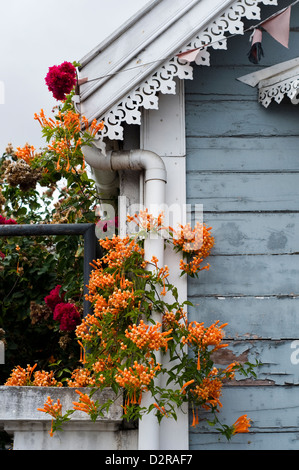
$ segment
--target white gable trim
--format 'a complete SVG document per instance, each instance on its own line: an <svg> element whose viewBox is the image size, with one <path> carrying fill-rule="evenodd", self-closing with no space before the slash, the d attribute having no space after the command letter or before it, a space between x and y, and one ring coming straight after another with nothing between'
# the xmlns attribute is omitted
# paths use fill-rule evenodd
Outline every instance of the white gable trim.
<svg viewBox="0 0 299 470"><path fill-rule="evenodd" d="M242 18L260 20L260 10L258 3L276 5L278 0L181 0L177 2L170 0L154 0L139 15L111 40L84 60L80 72L81 77L87 77L90 81L80 87L80 100L79 111L90 120L95 119L103 120L105 125L98 137L102 139L106 137L111 140L123 140L123 123L141 125L141 109L158 109L158 94L176 94L175 79L193 79L191 64L177 58L178 53L208 44L212 47L226 49L225 34L244 34ZM209 54L206 48L197 60L198 64L209 65ZM100 76L104 78L95 79Z"/></svg>
<svg viewBox="0 0 299 470"><path fill-rule="evenodd" d="M290 60L238 78L238 80L253 87L258 87L259 94L258 97L259 102L266 108L270 105L271 101L275 101L279 104L286 95L289 98L293 104L299 104L299 99L297 98L299 91L299 58Z"/></svg>

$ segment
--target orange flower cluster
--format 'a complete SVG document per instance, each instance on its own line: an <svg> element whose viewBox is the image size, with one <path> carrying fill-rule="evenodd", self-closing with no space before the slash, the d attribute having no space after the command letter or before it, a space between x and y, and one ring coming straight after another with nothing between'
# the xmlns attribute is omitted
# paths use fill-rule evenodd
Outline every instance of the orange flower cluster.
<svg viewBox="0 0 299 470"><path fill-rule="evenodd" d="M110 355L109 355L103 359L99 359L94 363L92 367L94 372L96 375L97 379L101 384L105 382L105 378L102 373L101 375L100 373L108 370L113 370L115 366L115 364Z"/></svg>
<svg viewBox="0 0 299 470"><path fill-rule="evenodd" d="M228 365L224 371L224 373L230 380L234 378L235 377L235 373L234 368L235 367L239 365L239 363L235 362L234 362L229 365Z"/></svg>
<svg viewBox="0 0 299 470"><path fill-rule="evenodd" d="M191 259L186 262L183 260L180 261L180 269L190 275L193 275L205 269L209 269L209 264L201 268L201 264L205 258L209 255L214 243L214 237L212 237L210 233L211 227L208 228L204 225L197 222L194 229L191 229L190 223L184 226L180 224L180 230L173 239L173 243L176 248L184 253L186 253Z"/></svg>
<svg viewBox="0 0 299 470"><path fill-rule="evenodd" d="M246 414L241 416L240 416L233 425L233 434L242 433L248 433L249 431L250 423L250 419L248 419Z"/></svg>
<svg viewBox="0 0 299 470"><path fill-rule="evenodd" d="M72 145L68 138L60 138L62 139L53 141L53 143L48 145L48 149L58 155L58 160L56 165L56 169L57 171L61 169L60 163L61 159L62 158L66 159L67 163L67 164L64 170L69 171L71 165L70 164L70 156L74 153L76 152L78 146L80 146L82 142L80 138L77 139L76 143L74 148L72 148ZM84 166L84 160L83 162L83 168Z"/></svg>
<svg viewBox="0 0 299 470"><path fill-rule="evenodd" d="M36 112L34 115L34 119L38 121L43 128L46 127L53 129L58 126L59 126L59 123L58 123L51 118L46 118L45 114L43 109L41 109L39 116Z"/></svg>
<svg viewBox="0 0 299 470"><path fill-rule="evenodd" d="M60 382L56 382L58 381L54 378L54 373L53 371L49 372L43 370L41 371L36 371L34 375L33 386L45 386L43 387L56 386L61 387L64 385Z"/></svg>
<svg viewBox="0 0 299 470"><path fill-rule="evenodd" d="M90 135L94 137L99 131L104 129L104 122L102 121L98 123L96 119L94 119L90 125L88 119L84 116L82 116L82 121L85 127L85 129Z"/></svg>
<svg viewBox="0 0 299 470"><path fill-rule="evenodd" d="M219 399L221 395L222 388L223 382L218 376L218 371L215 366L210 372L208 376L203 379L201 384L197 384L195 387L190 389L190 393L195 397L197 401L201 402L201 406L208 411L210 407L216 407L218 406L223 407Z"/></svg>
<svg viewBox="0 0 299 470"><path fill-rule="evenodd" d="M73 402L73 406L74 410L82 411L88 414L98 413L97 412L97 408L94 401L90 399L90 397L82 392L78 390L75 391L80 395L79 402Z"/></svg>
<svg viewBox="0 0 299 470"><path fill-rule="evenodd" d="M163 224L164 214L163 212L160 213L156 219L153 215L149 214L148 209L144 209L146 210L141 210L138 214L136 213L132 216L128 215L127 220L128 218L128 222L133 222L140 228L138 229L144 230L148 232L155 230L157 231L162 229L163 228Z"/></svg>
<svg viewBox="0 0 299 470"><path fill-rule="evenodd" d="M122 369L118 368L119 373L115 375L115 380L119 385L127 390L129 399L132 400L127 403L134 403L136 399L136 395L140 394L139 395L139 400L141 399L141 395L142 391L146 391L148 388L148 386L155 376L157 371L160 370L160 364L158 364L151 369L147 366L140 364L136 361L134 361L133 367L126 368Z"/></svg>
<svg viewBox="0 0 299 470"><path fill-rule="evenodd" d="M108 300L108 308L110 312L111 313L115 316L122 310L126 309L130 304L134 302L135 298L134 291L132 290L123 290L119 288L115 288L111 294Z"/></svg>
<svg viewBox="0 0 299 470"><path fill-rule="evenodd" d="M88 314L85 318L83 318L81 322L76 328L76 336L84 341L89 341L91 338L89 327L90 323L98 320L92 315Z"/></svg>
<svg viewBox="0 0 299 470"><path fill-rule="evenodd" d="M77 368L72 372L71 379L67 379L67 385L70 387L83 387L95 385L95 379L90 370L86 368Z"/></svg>
<svg viewBox="0 0 299 470"><path fill-rule="evenodd" d="M202 382L194 387L190 387L189 390L190 395L192 395L197 403L205 410L209 410L210 408L217 409L217 407L222 407L222 403L220 401L221 394L224 381L228 374L229 378L233 378L234 374L233 368L237 363L232 363L224 371L220 371L214 366L207 376L203 378ZM186 392L186 387L194 383L194 380L189 380L181 389L181 391L184 395ZM198 416L193 413L193 421L192 426L196 426L198 422Z"/></svg>
<svg viewBox="0 0 299 470"><path fill-rule="evenodd" d="M180 230L175 235L173 242L175 246L179 246L185 252L196 252L200 251L203 258L207 257L210 253L211 249L214 244L214 239L210 233L211 227L207 228L204 224L197 222L193 230L190 225L191 224L180 225Z"/></svg>
<svg viewBox="0 0 299 470"><path fill-rule="evenodd" d="M31 366L28 364L25 370L23 367L18 366L14 369L13 370L10 376L6 382L5 383L6 386L26 386L31 385L31 377L33 372L37 365Z"/></svg>
<svg viewBox="0 0 299 470"><path fill-rule="evenodd" d="M115 236L111 239L100 240L101 246L106 250L104 256L99 260L93 261L92 265L93 269L90 276L86 298L93 306L93 313L86 315L76 329L76 336L87 343L86 348L90 349L88 343L92 345L97 344L96 356L92 364L88 365L83 370L93 370L89 373L76 372L69 384L75 386L82 385L81 378L86 379L89 384L101 385L105 382L108 386L114 379L114 372L119 366L121 362L119 352L123 350L121 340L117 338L122 326L130 324L128 314L139 307L140 298L135 294L132 281L125 276L125 263L131 256L135 257L137 265L143 263L143 251L136 242L128 237L123 238Z"/></svg>
<svg viewBox="0 0 299 470"><path fill-rule="evenodd" d="M41 411L49 414L55 419L59 418L62 414L62 404L61 404L59 399L57 399L57 403L53 403L53 401L49 395L45 404L44 403L44 408L37 408L38 411ZM52 438L53 435L53 418L50 432L49 433Z"/></svg>
<svg viewBox="0 0 299 470"><path fill-rule="evenodd" d="M188 324L187 332L188 330L188 335L182 337L182 344L191 344L196 345L205 350L209 346L214 346L213 351L215 351L219 349L227 346L227 344L221 344L224 336L223 328L228 324L223 324L218 326L219 321L217 321L213 324L207 328L204 327L204 323L200 323L193 321Z"/></svg>
<svg viewBox="0 0 299 470"><path fill-rule="evenodd" d="M164 312L163 317L162 323L164 329L175 328L181 328L185 325L187 324L187 313L182 309L180 309L176 311L178 312L170 312L168 311Z"/></svg>
<svg viewBox="0 0 299 470"><path fill-rule="evenodd" d="M102 323L107 315L117 320L117 316L122 314L127 308L132 308L139 303L139 299L135 294L133 288L133 282L125 277L123 270L123 264L133 255L139 256L139 263L143 263L143 251L136 242L128 237L122 238L115 236L112 239L100 240L101 246L107 251L103 258L92 262L93 269L90 276L86 298L93 306L93 314L87 315L77 327L76 332L77 337L85 341L91 341L94 336L102 337L102 345L103 347L102 328ZM112 333L110 323L110 334ZM103 269L104 264L107 268Z"/></svg>
<svg viewBox="0 0 299 470"><path fill-rule="evenodd" d="M23 148L19 147L17 147L15 154L19 159L23 160L29 165L35 157L35 150L36 150L34 146L30 146L27 142Z"/></svg>
<svg viewBox="0 0 299 470"><path fill-rule="evenodd" d="M35 112L34 119L38 121L43 129L48 128L52 131L57 133L57 137L53 139L51 143L48 145L48 149L58 155L58 159L56 167L57 171L61 169L60 162L62 157L67 161L65 170L69 171L71 165L70 163L70 159L76 152L82 143L82 137L79 136L82 126L81 125L80 115L72 110L69 110L63 114L60 110L55 118L55 120L51 118L46 118L43 110L41 110L39 115ZM90 137L94 137L99 130L103 129L103 122L98 123L95 119L86 130L89 133ZM87 121L87 120L84 116L82 120L85 126ZM83 166L84 169L84 162L83 155L81 155Z"/></svg>
<svg viewBox="0 0 299 470"><path fill-rule="evenodd" d="M114 316L115 320L119 314L131 305L133 305L135 298L134 290L122 290L116 287L114 289L107 300L99 293L98 295L95 291L95 286L93 283L93 292L91 295L87 295L86 298L94 304L94 314L88 314L76 328L76 336L85 341L91 341L94 336L102 337L102 326L101 322L107 314ZM110 334L111 330L112 326L110 326Z"/></svg>
<svg viewBox="0 0 299 470"><path fill-rule="evenodd" d="M37 363L33 366L27 365L27 368L25 369L19 366L14 369L8 379L5 383L6 386L42 386L46 387L51 386L56 386L61 387L62 383L57 381L54 377L54 371L48 372L43 370L39 371L33 372L37 366Z"/></svg>
<svg viewBox="0 0 299 470"><path fill-rule="evenodd" d="M44 403L44 408L39 408L36 410L41 411L49 414L54 418L56 418L62 414L62 405L59 399L57 399L57 403L53 403L53 401L49 395L45 404Z"/></svg>
<svg viewBox="0 0 299 470"><path fill-rule="evenodd" d="M38 121L43 129L49 127L52 131L58 130L59 134L59 138L54 138L50 144L48 144L48 149L58 155L58 160L56 166L58 172L61 168L60 164L61 158L66 159L66 171L70 170L70 157L77 151L77 147L81 145L82 141L78 134L80 130L80 119L79 114L69 109L64 115L60 110L55 118L55 120L51 118L46 118L43 110L41 110L39 115L35 113L34 119Z"/></svg>
<svg viewBox="0 0 299 470"><path fill-rule="evenodd" d="M79 114L71 110L70 109L67 113L63 114L59 111L58 117L60 121L64 124L63 125L71 135L80 132L81 128L80 122L80 118Z"/></svg>
<svg viewBox="0 0 299 470"><path fill-rule="evenodd" d="M168 341L172 339L171 337L166 337L173 331L171 330L164 332L161 331L161 324L157 323L151 326L145 324L142 319L137 327L135 323L134 325L130 325L128 329L125 332L125 336L129 339L140 349L145 348L149 350L156 350L163 349L167 350L168 345Z"/></svg>
<svg viewBox="0 0 299 470"><path fill-rule="evenodd" d="M34 119L38 121L43 128L48 127L52 129L58 128L65 129L71 134L79 133L82 129L82 127L79 114L69 109L65 114L59 111L55 119L50 118L46 118L45 114L43 109L41 109L40 114L34 113ZM96 118L92 122L90 126L87 119L84 115L81 119L85 127L85 130L93 136L100 130L104 129L104 122L97 123Z"/></svg>
<svg viewBox="0 0 299 470"><path fill-rule="evenodd" d="M103 296L99 295L95 295L94 298L94 315L89 316L86 320L87 323L96 327L100 327L100 324L98 318L101 319L103 316L107 311L107 307L108 303L106 299ZM89 295L88 300L91 299Z"/></svg>
<svg viewBox="0 0 299 470"><path fill-rule="evenodd" d="M129 236L122 238L118 236L114 235L111 240L107 238L100 241L100 245L106 250L107 250L107 254L102 258L102 262L108 265L109 268L120 268L123 264L134 252L139 253L142 257L144 254L144 250L134 241L136 240L131 240Z"/></svg>
<svg viewBox="0 0 299 470"><path fill-rule="evenodd" d="M180 269L184 272L192 276L200 271L209 269L209 264L205 265L206 266L201 267L201 263L203 262L203 258L198 257L195 254L192 260L188 262L184 262L183 260L180 260Z"/></svg>
<svg viewBox="0 0 299 470"><path fill-rule="evenodd" d="M110 289L114 287L116 281L114 273L112 274L105 272L101 266L99 261L98 259L96 263L94 260L94 268L95 268L91 273L89 281L89 296L91 297L95 294L97 293L98 289Z"/></svg>

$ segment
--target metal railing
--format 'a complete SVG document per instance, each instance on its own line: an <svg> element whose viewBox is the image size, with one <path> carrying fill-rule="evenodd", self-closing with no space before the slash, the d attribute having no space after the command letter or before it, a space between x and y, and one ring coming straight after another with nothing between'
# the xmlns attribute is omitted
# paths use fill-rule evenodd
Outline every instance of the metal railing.
<svg viewBox="0 0 299 470"><path fill-rule="evenodd" d="M83 315L86 316L91 310L90 302L85 299L85 295L87 292L87 287L91 270L92 269L90 263L96 258L96 247L95 224L89 223L84 223L82 224L36 224L4 225L0 224L0 237L20 236L24 236L28 237L33 236L47 236L64 235L69 236L80 235L84 235L84 266L83 271L84 287L83 292L84 296L83 305Z"/></svg>

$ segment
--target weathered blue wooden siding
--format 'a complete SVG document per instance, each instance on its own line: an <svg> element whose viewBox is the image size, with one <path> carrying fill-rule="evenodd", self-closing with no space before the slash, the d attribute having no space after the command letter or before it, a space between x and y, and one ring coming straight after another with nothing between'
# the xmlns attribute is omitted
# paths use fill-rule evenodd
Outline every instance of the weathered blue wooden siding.
<svg viewBox="0 0 299 470"><path fill-rule="evenodd" d="M223 409L220 415L227 424L232 424L238 416L246 412L252 420L251 433L236 436L230 443L213 432L213 428L205 426L190 430L190 449L299 449L299 323L299 110L286 99L280 105L271 104L267 110L257 102L257 90L240 83L236 78L258 69L296 57L298 40L299 6L292 8L290 43L289 51L265 33L263 43L265 57L257 67L248 62L249 36L231 38L228 43L228 51L211 51L211 67L194 67L194 81L186 81L187 184L187 202L192 205L203 204L205 222L213 228L215 247L210 258L210 270L201 272L199 280L189 282L188 295L195 306L189 310L190 318L210 324L216 320L229 323L226 329L229 346L226 360L260 360L263 364L258 370L258 379L254 382L239 382L239 386L227 386L223 392ZM279 2L279 8L290 2ZM264 18L270 9L264 9Z"/></svg>

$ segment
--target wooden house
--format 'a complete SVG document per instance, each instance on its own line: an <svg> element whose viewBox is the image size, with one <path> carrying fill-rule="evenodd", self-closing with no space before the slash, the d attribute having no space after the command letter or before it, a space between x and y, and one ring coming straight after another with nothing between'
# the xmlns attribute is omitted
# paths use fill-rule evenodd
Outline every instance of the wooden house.
<svg viewBox="0 0 299 470"><path fill-rule="evenodd" d="M181 278L175 267L175 255L165 252L165 258L178 285L181 298L188 298L193 304L188 313L189 318L210 324L217 320L227 324L226 337L230 345L221 361L260 361L256 379L241 379L223 389L221 418L230 425L245 412L252 421L249 434L238 434L228 443L214 428L204 425L192 428L186 410L180 413L177 422L165 420L158 429L147 422L141 426L138 448L189 449L295 450L299 448L299 353L299 266L298 262L299 244L299 128L297 102L296 64L299 17L299 6L292 6L289 45L285 47L268 34L263 34L263 56L257 65L249 61L251 27L289 5L289 0L150 0L145 7L111 36L81 60L80 77L89 79L81 85L76 106L89 119L105 120L104 130L98 137L92 155L86 154L87 162L91 164L104 201L115 195L121 195L117 209L120 217L135 204L148 204L150 195L155 203L162 196L161 204L176 207L172 214L174 221L197 220L203 212L203 221L211 227L216 242L209 261L210 269L201 273L198 279ZM155 154L163 161L164 168L154 168L163 186L144 189L148 180L141 156ZM177 54L200 48L195 60L185 60ZM267 103L260 98L263 86L269 86ZM290 78L293 92L287 95ZM132 164L130 157L134 155L138 158Z"/></svg>

